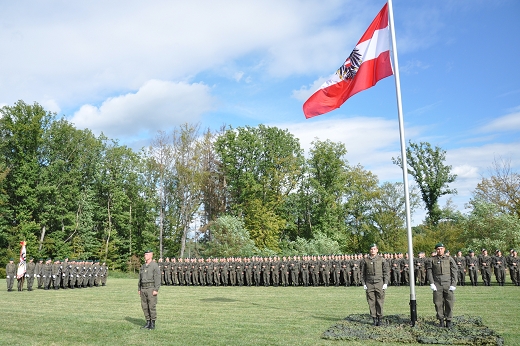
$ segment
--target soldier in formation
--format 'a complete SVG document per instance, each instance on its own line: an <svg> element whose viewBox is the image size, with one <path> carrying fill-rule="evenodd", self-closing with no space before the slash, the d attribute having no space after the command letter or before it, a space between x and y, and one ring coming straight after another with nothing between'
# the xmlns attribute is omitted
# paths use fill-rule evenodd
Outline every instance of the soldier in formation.
<svg viewBox="0 0 520 346"><path fill-rule="evenodd" d="M77 260L70 261L66 258L62 260L56 259L53 261L48 257L44 264L43 259L39 259L38 263L34 263L34 258L30 258L26 265L25 281L27 284L27 290L32 291L35 280L38 289L50 290L82 288L91 287L105 286L108 273L108 268L104 262L101 265L99 261L87 260ZM14 275L6 274L11 278L16 277L16 265L12 263L15 271ZM13 286L8 283L8 291ZM23 291L23 286L18 288ZM8 264L8 268L12 267Z"/></svg>

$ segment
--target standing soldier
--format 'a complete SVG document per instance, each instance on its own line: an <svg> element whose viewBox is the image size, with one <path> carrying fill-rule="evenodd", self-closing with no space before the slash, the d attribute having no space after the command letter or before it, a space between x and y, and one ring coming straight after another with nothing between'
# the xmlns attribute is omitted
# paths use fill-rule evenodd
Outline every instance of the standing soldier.
<svg viewBox="0 0 520 346"><path fill-rule="evenodd" d="M304 287L308 287L309 283L309 256L303 256L303 259L301 263L300 264L300 268L302 275L302 283Z"/></svg>
<svg viewBox="0 0 520 346"><path fill-rule="evenodd" d="M280 263L281 278L281 282L283 287L287 287L287 286L289 279L289 275L288 262L286 257L284 255L281 262Z"/></svg>
<svg viewBox="0 0 520 346"><path fill-rule="evenodd" d="M37 281L37 288L40 289L43 287L43 267L44 265L43 260L44 259L40 258L37 263L35 269L35 273Z"/></svg>
<svg viewBox="0 0 520 346"><path fill-rule="evenodd" d="M274 257L272 261L271 263L270 261L270 271L273 284L273 286L278 287L279 283L279 280L280 266L278 257Z"/></svg>
<svg viewBox="0 0 520 346"><path fill-rule="evenodd" d="M378 255L378 249L375 243L370 246L370 255L360 260L360 264L361 280L366 293L366 296L374 326L380 326L383 313L383 308L385 296L385 290L387 289L389 278L389 268L387 262L382 257Z"/></svg>
<svg viewBox="0 0 520 346"><path fill-rule="evenodd" d="M49 258L47 258L46 262L43 268L43 272L44 286L44 290L49 290L51 285L52 275L52 268L51 259Z"/></svg>
<svg viewBox="0 0 520 346"><path fill-rule="evenodd" d="M36 276L35 272L36 268L36 264L34 262L34 258L30 258L29 262L27 264L26 273L27 283L27 287L28 291L32 291L32 287Z"/></svg>
<svg viewBox="0 0 520 346"><path fill-rule="evenodd" d="M394 252L394 257L391 261L391 269L392 279L393 285L398 286L400 286L401 282L401 262L399 258L399 254L395 253Z"/></svg>
<svg viewBox="0 0 520 346"><path fill-rule="evenodd" d="M519 286L520 286L520 272L519 268L520 264L520 258L519 258L516 250L513 250L510 260L510 264L509 267L511 279L514 285Z"/></svg>
<svg viewBox="0 0 520 346"><path fill-rule="evenodd" d="M262 263L260 263L260 259L256 258L253 258L252 269L254 277L255 286L258 287L259 287L261 279L261 273L262 269L261 267Z"/></svg>
<svg viewBox="0 0 520 346"><path fill-rule="evenodd" d="M319 284L319 260L315 257L317 256L312 256L312 260L310 262L310 272L312 276L312 283L314 287L317 287Z"/></svg>
<svg viewBox="0 0 520 346"><path fill-rule="evenodd" d="M228 258L228 265L229 277L229 281L231 286L235 286L236 284L236 264L233 257L229 257L231 258Z"/></svg>
<svg viewBox="0 0 520 346"><path fill-rule="evenodd" d="M341 271L343 276L344 284L345 287L349 287L351 282L350 278L351 276L351 264L350 255L344 255L341 264Z"/></svg>
<svg viewBox="0 0 520 346"><path fill-rule="evenodd" d="M16 273L17 269L13 258L9 258L9 262L6 266L6 275L7 291L11 293L12 289L16 275Z"/></svg>
<svg viewBox="0 0 520 346"><path fill-rule="evenodd" d="M147 250L144 255L145 262L141 267L139 272L138 291L141 298L141 306L147 323L142 328L150 329L151 330L155 329L155 322L157 318L156 310L157 298L158 293L161 283L161 273L158 264L153 259L153 250Z"/></svg>
<svg viewBox="0 0 520 346"><path fill-rule="evenodd" d="M457 285L464 286L465 286L466 266L467 268L466 259L463 255L460 249L454 259L457 265L457 273L458 271L457 280Z"/></svg>
<svg viewBox="0 0 520 346"><path fill-rule="evenodd" d="M361 284L361 275L359 265L360 267L361 259L359 255L354 255L354 258L352 262L352 269L351 267L352 275L352 279L353 285L358 286Z"/></svg>
<svg viewBox="0 0 520 346"><path fill-rule="evenodd" d="M403 284L405 285L409 285L409 269L410 271L409 264L409 256L406 252L404 260L402 257L401 260L402 280Z"/></svg>
<svg viewBox="0 0 520 346"><path fill-rule="evenodd" d="M488 254L488 253L486 249L482 249L482 253L480 257L479 258L479 264L481 271L482 278L484 283L484 286L490 286L491 272L492 259Z"/></svg>
<svg viewBox="0 0 520 346"><path fill-rule="evenodd" d="M65 258L62 264L62 288L66 289L70 287L70 277L71 263L70 263L68 258Z"/></svg>
<svg viewBox="0 0 520 346"><path fill-rule="evenodd" d="M60 265L61 267L60 261L57 259L55 259L54 263L52 266L52 273L51 271L52 276L54 289L57 290L60 288L61 278L61 270Z"/></svg>
<svg viewBox="0 0 520 346"><path fill-rule="evenodd" d="M466 258L466 265L470 278L470 279L472 286L477 286L478 280L478 273L479 261L478 257L476 257L473 250L469 250L469 254Z"/></svg>
<svg viewBox="0 0 520 346"><path fill-rule="evenodd" d="M494 272L497 282L499 286L504 286L505 280L505 259L502 255L501 251L500 250L496 250L492 262L494 268Z"/></svg>
<svg viewBox="0 0 520 346"><path fill-rule="evenodd" d="M453 258L445 254L445 247L441 242L435 245L436 254L427 265L427 274L431 289L433 290L433 301L435 305L437 318L439 321L439 326L444 327L451 328L452 322L454 299L454 292L456 288L457 278L457 266Z"/></svg>
<svg viewBox="0 0 520 346"><path fill-rule="evenodd" d="M106 286L107 279L108 273L108 267L104 261L101 266L101 282L102 286Z"/></svg>
<svg viewBox="0 0 520 346"><path fill-rule="evenodd" d="M415 276L417 279L418 285L423 286L426 281L425 257L425 254L422 250L418 255L419 257L415 259L414 263L415 267Z"/></svg>

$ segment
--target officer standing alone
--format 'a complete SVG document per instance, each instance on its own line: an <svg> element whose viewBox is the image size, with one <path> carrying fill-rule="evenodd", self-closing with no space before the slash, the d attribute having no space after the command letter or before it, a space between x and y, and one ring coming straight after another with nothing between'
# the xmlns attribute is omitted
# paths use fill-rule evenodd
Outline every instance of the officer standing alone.
<svg viewBox="0 0 520 346"><path fill-rule="evenodd" d="M144 255L145 263L141 266L139 274L138 291L141 298L141 305L147 322L142 328L153 330L155 327L155 323L157 315L156 312L157 297L161 282L161 271L157 263L153 259L153 250L147 250Z"/></svg>

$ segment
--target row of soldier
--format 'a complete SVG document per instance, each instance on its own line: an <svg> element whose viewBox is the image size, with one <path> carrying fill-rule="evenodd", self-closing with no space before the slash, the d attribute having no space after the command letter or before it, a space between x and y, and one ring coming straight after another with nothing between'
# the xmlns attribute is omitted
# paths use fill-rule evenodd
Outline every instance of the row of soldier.
<svg viewBox="0 0 520 346"><path fill-rule="evenodd" d="M162 285L229 286L360 286L361 282L360 262L365 255L361 254L347 255L301 256L285 257L264 257L256 256L244 258L240 257L220 258L171 258L159 259L158 263L162 276ZM519 262L516 251L512 250L509 256L504 258L499 251L493 256L489 256L484 248L482 254L476 257L472 250L466 257L460 251L454 258L459 267L458 273L459 285L465 285L466 273L469 273L471 283L476 286L478 278L478 271L480 271L485 285L490 285L491 269L495 272L498 284L503 285L505 281L505 269L509 270L513 285L520 285L518 266ZM381 255L389 264L390 270L391 286L409 285L410 272L408 254L397 253L393 254L387 253ZM432 257L426 257L424 252L420 252L417 258L413 259L416 284L423 285L427 284L426 271L426 262Z"/></svg>
<svg viewBox="0 0 520 346"><path fill-rule="evenodd" d="M56 289L79 288L105 286L108 274L108 268L104 262L89 260L70 260L66 259L62 260L57 259L53 261L49 258L44 262L41 258L36 264L32 257L26 265L26 272L23 278L18 279L18 291L22 291L24 282L26 282L28 291L32 291L34 283L36 280L38 289L45 289L43 290ZM11 258L9 263L6 267L7 285L7 290L11 292L16 276L16 267Z"/></svg>

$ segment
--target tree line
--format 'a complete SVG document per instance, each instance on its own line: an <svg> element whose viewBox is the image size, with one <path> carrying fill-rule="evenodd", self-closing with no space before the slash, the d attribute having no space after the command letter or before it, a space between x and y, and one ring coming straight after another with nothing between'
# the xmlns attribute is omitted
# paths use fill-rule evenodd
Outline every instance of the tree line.
<svg viewBox="0 0 520 346"><path fill-rule="evenodd" d="M149 146L137 151L103 135L96 136L88 129L82 130L36 103L31 105L19 100L14 106L3 106L0 113L0 258L18 257L20 240L27 241L27 254L36 257L102 259L113 269L130 269L145 248L154 248L160 257L231 256L355 253L366 250L370 243L377 243L381 251L392 252L406 250L405 211L402 183L380 182L377 176L359 164L351 164L347 159L347 149L343 143L314 139L306 156L298 139L286 130L265 125L201 130L200 125L187 123L156 134ZM425 221L414 229L415 246L420 250L431 249L435 242L442 241L462 249L480 246L513 247L519 244L519 205L520 178L503 159L495 161L492 178L486 178L476 187L469 215L457 212L448 204L441 208L437 201L443 195L457 193L448 186L457 178L445 163L445 151L428 143L410 143L407 149L409 172L416 181L410 196L412 210L425 206L428 213ZM401 165L401 158L393 158L394 164Z"/></svg>

